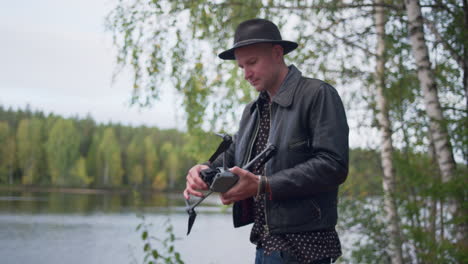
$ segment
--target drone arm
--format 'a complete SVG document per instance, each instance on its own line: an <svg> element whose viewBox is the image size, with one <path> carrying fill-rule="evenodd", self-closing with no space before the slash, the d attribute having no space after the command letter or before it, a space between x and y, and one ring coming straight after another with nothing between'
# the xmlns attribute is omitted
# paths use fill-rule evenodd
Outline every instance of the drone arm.
<svg viewBox="0 0 468 264"><path fill-rule="evenodd" d="M235 142L234 144L235 138L235 134L233 138L233 143L225 150L223 155L220 155L212 161L209 161L205 163L204 164L209 166L213 168L223 167L224 163L225 163L228 168L235 166L234 162ZM225 162L222 160L225 159Z"/></svg>

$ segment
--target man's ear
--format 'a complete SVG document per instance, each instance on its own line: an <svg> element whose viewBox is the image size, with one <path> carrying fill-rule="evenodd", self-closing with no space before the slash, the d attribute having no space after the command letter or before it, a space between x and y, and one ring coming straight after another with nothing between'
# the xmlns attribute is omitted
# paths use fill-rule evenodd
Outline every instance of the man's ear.
<svg viewBox="0 0 468 264"><path fill-rule="evenodd" d="M283 60L282 57L283 59L284 53L284 48L280 45L275 45L274 44L273 49L274 58L277 59Z"/></svg>

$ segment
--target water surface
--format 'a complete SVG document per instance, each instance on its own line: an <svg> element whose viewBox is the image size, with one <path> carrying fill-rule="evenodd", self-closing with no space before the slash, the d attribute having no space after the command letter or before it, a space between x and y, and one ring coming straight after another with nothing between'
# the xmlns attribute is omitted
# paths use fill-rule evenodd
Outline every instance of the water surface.
<svg viewBox="0 0 468 264"><path fill-rule="evenodd" d="M166 238L165 224L168 219L173 226L175 235L179 238L175 243L175 250L179 252L186 263L253 263L255 247L248 242L250 226L237 229L232 228L232 217L229 208L224 208L218 205L201 207L198 211L197 219L190 235L186 236L188 218L184 210L184 205L180 195L141 195L133 193L114 194L106 193L73 193L0 191L0 249L1 263L70 263L143 263L143 243L140 232L134 230L143 220L136 215L142 213L145 217L145 223L153 225L149 230L150 234L162 239ZM215 203L216 199L211 199L211 204ZM162 246L154 245L162 250Z"/></svg>

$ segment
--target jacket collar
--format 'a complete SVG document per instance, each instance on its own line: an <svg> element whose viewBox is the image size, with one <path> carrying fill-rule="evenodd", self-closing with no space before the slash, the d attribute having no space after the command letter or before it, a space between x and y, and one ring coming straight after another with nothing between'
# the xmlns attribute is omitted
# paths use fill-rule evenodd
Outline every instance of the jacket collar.
<svg viewBox="0 0 468 264"><path fill-rule="evenodd" d="M294 65L288 66L289 70L287 75L280 87L276 95L272 98L272 102L274 102L283 107L289 107L292 103L294 98L293 98L295 91L297 87L302 74ZM250 110L252 112L257 105L260 95L255 101Z"/></svg>

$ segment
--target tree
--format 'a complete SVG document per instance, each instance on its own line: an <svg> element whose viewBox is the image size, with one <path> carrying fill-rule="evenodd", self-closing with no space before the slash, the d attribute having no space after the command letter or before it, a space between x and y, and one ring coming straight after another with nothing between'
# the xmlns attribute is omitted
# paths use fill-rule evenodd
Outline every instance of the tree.
<svg viewBox="0 0 468 264"><path fill-rule="evenodd" d="M17 153L18 165L22 172L22 184L28 185L40 183L40 177L44 177L39 169L40 165L41 157L44 157L44 151L42 143L42 139L43 135L42 130L42 124L40 120L35 118L30 119L24 119L19 122L16 139L17 139Z"/></svg>
<svg viewBox="0 0 468 264"><path fill-rule="evenodd" d="M86 161L84 157L80 156L76 161L73 167L70 169L68 183L73 186L87 187L88 186L93 182L93 178L88 176L86 166Z"/></svg>
<svg viewBox="0 0 468 264"><path fill-rule="evenodd" d="M76 125L78 130L79 130L81 135L80 140L81 138L80 147L80 155L84 157L86 156L90 148L90 147L92 140L92 134L93 136L95 130L96 124L92 117L88 114L85 119L76 121Z"/></svg>
<svg viewBox="0 0 468 264"><path fill-rule="evenodd" d="M99 173L100 164L98 158L98 149L101 138L102 132L98 127L97 129L95 129L93 134L91 137L91 141L88 152L87 151L86 161L86 165L87 175L92 178L93 185L97 185L101 184L101 179L98 177Z"/></svg>
<svg viewBox="0 0 468 264"><path fill-rule="evenodd" d="M154 143L152 138L149 134L143 140L145 157L144 162L144 169L147 181L147 182L151 183L156 176L159 169L157 165L159 160L158 159L155 143Z"/></svg>
<svg viewBox="0 0 468 264"><path fill-rule="evenodd" d="M433 142L436 155L443 182L448 182L454 179L456 164L453 156L451 144L440 102L436 82L434 78L434 73L432 69L423 26L423 18L420 5L418 0L406 0L406 10L408 14L408 24L413 55L416 61L418 76L420 82L420 86L423 93L426 112L429 119L429 124L431 136ZM466 224L460 224L458 230L462 240L468 236L468 229ZM454 213L456 215L462 214L462 208L461 204L457 203Z"/></svg>
<svg viewBox="0 0 468 264"><path fill-rule="evenodd" d="M385 9L381 6L375 6L375 23L377 40L376 53L377 57L375 75L376 73L377 106L378 112L377 117L381 135L381 159L383 171L383 179L382 179L384 194L384 203L386 215L389 224L388 226L390 241L389 250L392 264L403 264L401 229L400 230L398 213L395 196L395 182L396 180L392 156L393 154L392 129L388 111L387 102L384 91L386 86L385 79L385 58L386 54L385 47L385 26L386 22ZM377 0L374 2L378 5L383 5L383 0Z"/></svg>
<svg viewBox="0 0 468 264"><path fill-rule="evenodd" d="M75 126L73 120L60 119L56 120L52 127L47 141L45 145L47 157L49 172L51 176L51 184L58 186L65 186L78 183L83 184L79 182L78 171L83 169L83 164L76 164L80 158L80 135ZM69 174L73 167L75 174ZM76 168L77 165L81 166L81 168ZM78 177L73 180L72 176Z"/></svg>
<svg viewBox="0 0 468 264"><path fill-rule="evenodd" d="M109 127L104 129L102 138L98 146L97 151L98 173L97 178L100 185L108 187L115 187L119 186L122 182L122 177L124 173L122 166L120 146L115 135L114 129L111 127Z"/></svg>
<svg viewBox="0 0 468 264"><path fill-rule="evenodd" d="M15 141L13 132L8 123L4 121L0 121L0 146L2 146L0 149L0 183L4 183L13 184L13 174L15 163Z"/></svg>
<svg viewBox="0 0 468 264"><path fill-rule="evenodd" d="M140 186L143 182L145 174L143 167L145 158L145 151L144 147L141 133L135 133L130 143L127 148L126 155L126 159L125 163L128 170L127 175L129 183L136 186Z"/></svg>

